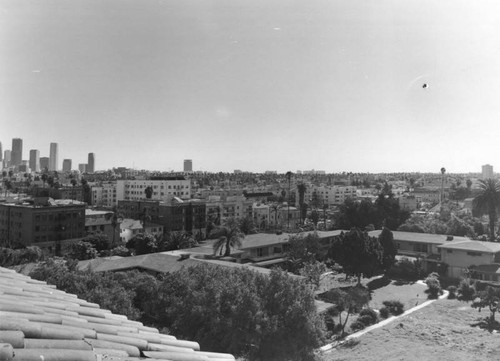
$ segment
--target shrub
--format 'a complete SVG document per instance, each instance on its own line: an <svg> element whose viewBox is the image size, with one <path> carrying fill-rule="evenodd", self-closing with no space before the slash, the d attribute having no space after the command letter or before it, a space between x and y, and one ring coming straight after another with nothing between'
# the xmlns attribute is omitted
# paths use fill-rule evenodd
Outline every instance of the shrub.
<svg viewBox="0 0 500 361"><path fill-rule="evenodd" d="M368 325L374 324L378 322L378 315L376 311L370 308L366 308L362 310L361 309L358 320L361 320L362 317L364 321L365 320L367 320L368 324L363 321L362 322L366 324L365 325L369 326Z"/></svg>
<svg viewBox="0 0 500 361"><path fill-rule="evenodd" d="M417 260L413 261L406 258L403 258L391 267L386 273L387 277L392 278L399 278L412 281L415 281L421 278L422 272L422 267L421 262Z"/></svg>
<svg viewBox="0 0 500 361"><path fill-rule="evenodd" d="M463 279L460 283L458 289L457 288L458 297L456 297L460 300L468 302L474 299L475 298L476 290L474 285L467 279Z"/></svg>
<svg viewBox="0 0 500 361"><path fill-rule="evenodd" d="M389 317L389 310L388 308L384 306L385 307L380 308L379 313L380 313L380 317L384 318L385 319Z"/></svg>
<svg viewBox="0 0 500 361"><path fill-rule="evenodd" d="M437 299L442 292L441 286L438 278L439 276L437 273L433 272L434 273L429 274L427 278L425 280L426 285L427 284L428 288L425 293L428 293L428 298L431 299Z"/></svg>
<svg viewBox="0 0 500 361"><path fill-rule="evenodd" d="M457 287L453 286L449 286L447 289L449 293L448 295L448 299L456 299L457 297L456 293L457 291Z"/></svg>
<svg viewBox="0 0 500 361"><path fill-rule="evenodd" d="M365 324L358 319L350 325L351 330L354 331L358 331L364 329L366 326L366 324Z"/></svg>
<svg viewBox="0 0 500 361"><path fill-rule="evenodd" d="M395 315L399 315L403 313L404 311L404 305L400 301L392 300L390 301L385 301L383 302L384 306L388 309L389 313Z"/></svg>

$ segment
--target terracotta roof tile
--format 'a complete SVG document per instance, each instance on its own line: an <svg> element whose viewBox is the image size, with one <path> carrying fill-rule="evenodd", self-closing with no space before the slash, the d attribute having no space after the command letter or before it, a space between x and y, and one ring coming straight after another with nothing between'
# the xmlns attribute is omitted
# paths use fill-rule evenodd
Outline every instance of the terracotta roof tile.
<svg viewBox="0 0 500 361"><path fill-rule="evenodd" d="M200 360L217 361L235 360L232 355L199 351L199 343L185 340L177 340L174 336L160 334L156 328L148 327L137 321L129 320L123 315L113 314L108 310L102 309L96 304L80 299L76 296L56 289L52 286L19 274L12 270L0 268L0 360L4 360L87 361L105 360L110 361L131 361L142 360L146 357L161 360L177 360L196 361Z"/></svg>

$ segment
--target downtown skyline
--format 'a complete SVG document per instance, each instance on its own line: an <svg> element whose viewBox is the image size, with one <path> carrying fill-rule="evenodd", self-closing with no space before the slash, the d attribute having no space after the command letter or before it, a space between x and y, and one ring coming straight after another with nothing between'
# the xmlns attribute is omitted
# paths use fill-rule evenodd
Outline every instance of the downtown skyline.
<svg viewBox="0 0 500 361"><path fill-rule="evenodd" d="M19 0L0 3L0 40L4 46L0 54L0 135L4 150L10 148L11 138L23 138L26 150L39 148L41 156L48 156L48 143L58 142L60 157L73 159L73 164L86 163L89 150L98 154L97 170L121 166L164 171L181 170L183 159L193 159L194 170L231 172L235 169L254 172L320 169L329 172L438 172L442 166L452 173L479 172L483 164L495 164L500 103L495 99L500 89L500 26L496 19L500 6L492 1L471 2L385 1L370 3L359 1L277 2L216 0L208 1L73 1L54 0L44 4L29 0Z"/></svg>

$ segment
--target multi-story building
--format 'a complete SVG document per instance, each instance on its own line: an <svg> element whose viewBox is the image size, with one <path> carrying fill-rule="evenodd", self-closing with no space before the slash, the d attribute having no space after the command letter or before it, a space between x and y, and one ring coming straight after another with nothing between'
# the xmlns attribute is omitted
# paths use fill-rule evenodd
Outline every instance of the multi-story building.
<svg viewBox="0 0 500 361"><path fill-rule="evenodd" d="M0 141L0 165L1 167L1 163L3 162L3 151L2 144Z"/></svg>
<svg viewBox="0 0 500 361"><path fill-rule="evenodd" d="M23 140L20 138L13 138L12 140L11 161L11 165L13 166L17 166L21 164L23 152Z"/></svg>
<svg viewBox="0 0 500 361"><path fill-rule="evenodd" d="M110 208L117 205L117 186L116 182L106 182L108 183L103 183L99 185L92 186L91 190L92 194L92 205L106 207Z"/></svg>
<svg viewBox="0 0 500 361"><path fill-rule="evenodd" d="M40 155L39 150L34 149L30 150L29 168L30 168L32 172L40 172Z"/></svg>
<svg viewBox="0 0 500 361"><path fill-rule="evenodd" d="M353 186L307 186L305 191L304 198L307 203L310 203L314 198L318 199L319 203L330 206L335 205L343 204L348 198L355 199L357 195L357 187ZM296 194L296 200L298 200L298 194Z"/></svg>
<svg viewBox="0 0 500 361"><path fill-rule="evenodd" d="M44 171L48 171L49 169L49 157L40 157L40 167L42 172Z"/></svg>
<svg viewBox="0 0 500 361"><path fill-rule="evenodd" d="M11 150L5 150L4 152L3 167L6 168L10 166L11 162Z"/></svg>
<svg viewBox="0 0 500 361"><path fill-rule="evenodd" d="M252 218L252 212L253 202L250 200L246 200L245 196L239 195L241 196L227 196L223 197L215 196L209 196L206 200L206 204L207 220L222 224L227 218L235 218L239 219L248 217Z"/></svg>
<svg viewBox="0 0 500 361"><path fill-rule="evenodd" d="M55 254L60 255L69 244L74 240L83 238L85 231L85 204L78 202L66 200L55 200L45 197L32 199L16 203L0 203L0 240L3 245L20 245L27 246L34 245L51 254Z"/></svg>
<svg viewBox="0 0 500 361"><path fill-rule="evenodd" d="M84 164L82 163L78 165L78 170L79 168L80 173L86 173L87 169L87 164Z"/></svg>
<svg viewBox="0 0 500 361"><path fill-rule="evenodd" d="M115 245L115 244L120 238L120 225L121 219L116 219L116 224L113 219L114 213L110 211L100 211L96 210L86 209L85 212L85 230L87 233L100 232L106 235L111 245Z"/></svg>
<svg viewBox="0 0 500 361"><path fill-rule="evenodd" d="M482 178L484 179L493 178L494 176L493 170L493 166L487 164L482 166Z"/></svg>
<svg viewBox="0 0 500 361"><path fill-rule="evenodd" d="M70 172L72 169L72 160L70 159L64 159L63 162L62 168L63 172Z"/></svg>
<svg viewBox="0 0 500 361"><path fill-rule="evenodd" d="M192 172L193 170L192 164L192 160L190 159L185 159L184 162L184 168L183 166L184 172Z"/></svg>
<svg viewBox="0 0 500 361"><path fill-rule="evenodd" d="M49 164L48 170L51 171L57 171L58 169L58 143L50 143L50 147Z"/></svg>
<svg viewBox="0 0 500 361"><path fill-rule="evenodd" d="M94 173L95 171L95 154L93 153L89 153L88 156L88 161L86 171L88 173Z"/></svg>
<svg viewBox="0 0 500 361"><path fill-rule="evenodd" d="M145 190L149 187L152 189L150 200L169 201L174 197L186 200L191 198L191 181L182 176L177 176L173 177L155 177L148 180L117 180L117 200L142 200L147 198Z"/></svg>
<svg viewBox="0 0 500 361"><path fill-rule="evenodd" d="M187 201L177 200L173 200L169 202L165 202L146 200L130 201L132 200L118 200L118 213L125 218L129 218L139 220L144 220L146 224L152 222L162 226L165 232L170 231L183 231L195 234L201 233L204 236L206 229L206 221L207 215L205 202L194 200Z"/></svg>
<svg viewBox="0 0 500 361"><path fill-rule="evenodd" d="M122 243L126 243L134 237L142 233L148 233L154 235L152 236L161 237L163 234L163 226L159 225L149 222L144 225L140 220L128 219L123 219L120 225L120 239Z"/></svg>

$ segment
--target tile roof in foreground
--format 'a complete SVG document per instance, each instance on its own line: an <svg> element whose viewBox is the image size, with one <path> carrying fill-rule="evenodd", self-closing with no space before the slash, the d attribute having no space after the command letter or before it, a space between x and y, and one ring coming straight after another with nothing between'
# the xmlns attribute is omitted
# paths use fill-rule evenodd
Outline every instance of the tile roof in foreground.
<svg viewBox="0 0 500 361"><path fill-rule="evenodd" d="M0 361L8 360L79 361L97 361L101 360L118 361L154 360L187 361L223 361L234 360L233 355L220 353L202 352L197 342L176 339L174 336L160 334L157 329L145 326L140 322L128 320L126 316L111 313L109 310L102 309L96 304L78 298L74 295L58 290L53 286L17 273L11 269L0 268Z"/></svg>

